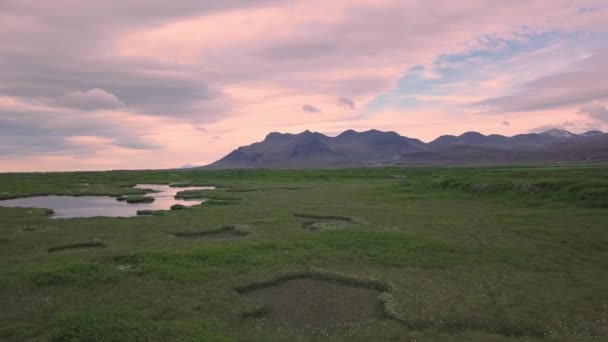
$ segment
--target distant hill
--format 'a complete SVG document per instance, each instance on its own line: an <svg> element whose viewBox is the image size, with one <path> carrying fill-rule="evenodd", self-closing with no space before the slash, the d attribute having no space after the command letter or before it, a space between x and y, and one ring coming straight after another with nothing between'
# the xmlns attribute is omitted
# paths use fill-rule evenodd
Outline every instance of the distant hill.
<svg viewBox="0 0 608 342"><path fill-rule="evenodd" d="M576 134L563 130L554 129L540 133L521 134L510 137L495 134L485 135L475 132L468 132L458 136L444 135L429 143L425 143L419 140L402 136L394 132L386 132L375 130L360 132L348 130L335 137L331 137L315 132L305 131L299 134L269 133L263 141L238 148L223 158L205 167L212 169L249 168L324 168L358 166L404 165L461 165L570 162L583 161L608 161L608 134L598 131Z"/></svg>

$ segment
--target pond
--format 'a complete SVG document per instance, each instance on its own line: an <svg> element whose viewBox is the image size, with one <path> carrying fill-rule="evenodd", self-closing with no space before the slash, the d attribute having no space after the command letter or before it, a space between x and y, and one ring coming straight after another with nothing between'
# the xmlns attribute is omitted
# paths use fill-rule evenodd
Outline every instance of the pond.
<svg viewBox="0 0 608 342"><path fill-rule="evenodd" d="M53 218L97 217L101 216L110 217L128 217L137 216L137 210L169 210L172 205L179 204L187 206L191 206L199 204L205 201L200 199L194 200L188 200L174 199L178 191L214 189L216 188L211 186L199 187L170 187L169 185L147 184L138 184L134 188L155 190L145 195L154 197L155 201L151 203L135 203L131 204L124 201L117 201L116 197L102 196L65 196L59 195L27 197L7 200L0 200L0 206L7 207L46 208L54 210Z"/></svg>

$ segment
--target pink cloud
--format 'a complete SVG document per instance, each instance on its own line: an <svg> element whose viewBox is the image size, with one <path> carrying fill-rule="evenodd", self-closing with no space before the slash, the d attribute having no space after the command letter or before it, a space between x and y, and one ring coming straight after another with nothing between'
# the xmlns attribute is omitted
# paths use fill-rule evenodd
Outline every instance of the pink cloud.
<svg viewBox="0 0 608 342"><path fill-rule="evenodd" d="M523 53L500 65L479 59L483 79L469 79L437 94L409 94L423 104L415 110L368 111L365 104L394 88L407 69L424 64L424 79L437 78L437 56L505 48L506 41L526 42L531 35L547 32L571 33L575 32L602 33L608 29L605 1L536 0L521 2L475 1L437 3L410 0L354 1L235 1L215 2L187 0L175 1L57 1L9 0L0 5L0 44L7 48L0 52L0 119L32 128L66 136L57 140L57 151L32 148L31 155L20 157L0 155L0 170L25 169L36 166L34 160L41 157L47 169L71 168L76 169L149 167L174 167L196 161L209 163L238 146L263 138L271 130L295 132L307 129L323 131L378 128L428 140L442 134L477 130L487 133L515 134L543 125L590 118L579 113L581 106L603 93L605 63L595 61L596 69L568 69L592 55L588 50L574 55L568 46L553 46L548 50ZM480 116L462 105L475 102L500 107L501 118ZM577 103L565 102L546 107L538 104L585 93ZM51 113L57 116L49 131L35 125ZM33 137L11 148L25 150L38 144ZM313 118L301 112L305 105L318 109ZM526 106L534 109L534 115L520 115ZM92 125L76 125L70 122L90 121ZM581 71L590 82L574 75ZM74 146L81 146L83 153L73 152ZM581 14L581 7L596 9Z"/></svg>

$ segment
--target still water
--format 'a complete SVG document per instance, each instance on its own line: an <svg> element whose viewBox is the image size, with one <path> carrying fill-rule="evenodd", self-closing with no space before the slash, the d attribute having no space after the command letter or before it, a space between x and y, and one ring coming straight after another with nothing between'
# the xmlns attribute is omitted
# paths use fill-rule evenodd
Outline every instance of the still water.
<svg viewBox="0 0 608 342"><path fill-rule="evenodd" d="M103 196L41 196L29 197L6 200L0 200L0 206L9 207L46 208L53 209L55 213L52 218L96 217L100 216L113 217L127 217L136 216L138 210L168 210L173 204L181 204L187 206L197 205L205 201L199 200L181 200L174 197L179 191L194 190L214 189L214 187L171 187L168 185L146 184L137 184L135 188L156 190L145 195L155 197L155 201L151 203L138 203L130 204L123 201L117 201L115 197Z"/></svg>

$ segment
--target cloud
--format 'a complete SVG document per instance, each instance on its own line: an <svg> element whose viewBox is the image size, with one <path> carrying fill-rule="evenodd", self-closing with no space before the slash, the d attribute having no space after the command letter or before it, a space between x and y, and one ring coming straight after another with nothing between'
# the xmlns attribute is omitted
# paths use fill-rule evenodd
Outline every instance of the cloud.
<svg viewBox="0 0 608 342"><path fill-rule="evenodd" d="M384 122L380 110L356 119L347 109L363 108L398 84L405 71L422 64L431 76L433 63L441 56L491 50L501 52L513 42L529 41L531 37L553 36L572 55L580 56L594 50L587 44L572 45L580 37L603 37L607 29L606 9L593 0L540 0L517 3L486 0L446 3L439 6L430 2L391 0L374 1L230 0L222 1L106 0L72 1L0 0L0 47L0 102L27 104L26 108L0 107L0 149L14 159L0 162L0 166L20 164L14 152L34 156L62 153L69 155L89 154L114 145L103 164L122 168L131 165L181 165L175 158L196 155L196 160L212 161L237 145L257 140L270 130L301 131L305 129L339 131L353 127L357 119L364 130L385 125L387 130L404 119L412 126L428 119L431 112L437 123L417 132L424 136L479 122L460 105L474 101L493 111L531 110L535 108L556 108L557 115L566 116L559 103L576 103L579 109L603 93L604 55L569 68L548 64L545 78L536 75L537 69L527 60L521 63L519 87L511 88L513 82L495 82L491 92L454 86L455 92L467 89L469 94L438 93L447 96L427 102L441 103L422 112L409 107ZM312 120L310 115L299 115L308 102L323 110L322 120ZM220 135L225 139L215 147L200 148L201 144L217 142L210 137ZM523 126L523 118L509 129L526 129L533 125ZM510 70L492 70L498 77L511 75ZM489 56L481 56L479 65L488 66ZM484 122L496 128L495 117ZM449 97L458 100L445 105ZM31 165L46 166L34 160ZM566 38L576 32L582 36ZM139 127L146 122L152 127Z"/></svg>
<svg viewBox="0 0 608 342"><path fill-rule="evenodd" d="M505 120L500 123L505 126L510 126L510 122L506 120Z"/></svg>
<svg viewBox="0 0 608 342"><path fill-rule="evenodd" d="M595 102L596 103L591 103L584 106L580 109L580 113L586 114L589 118L595 121L598 121L602 123L608 123L608 109L605 105Z"/></svg>
<svg viewBox="0 0 608 342"><path fill-rule="evenodd" d="M509 112L527 112L558 108L566 106L579 105L593 101L608 98L608 83L605 76L608 72L608 53L597 53L575 64L567 70L538 78L522 84L512 95L490 98L474 103L473 106L492 112L504 113Z"/></svg>
<svg viewBox="0 0 608 342"><path fill-rule="evenodd" d="M139 137L127 136L129 137L121 137L113 140L112 143L115 146L121 147L133 150L156 150L162 147L157 144L151 143L146 141Z"/></svg>
<svg viewBox="0 0 608 342"><path fill-rule="evenodd" d="M31 100L44 99L56 99L57 103L78 109L89 110L109 107L116 108L126 105L132 111L144 115L172 117L178 119L189 119L199 121L213 121L226 112L230 105L225 102L222 91L195 77L172 72L163 72L160 65L136 66L127 61L121 62L92 63L86 60L66 61L65 63L43 59L37 59L32 56L25 58L18 56L5 58L3 53L0 57L0 72L3 76L0 86L0 94Z"/></svg>
<svg viewBox="0 0 608 342"><path fill-rule="evenodd" d="M287 60L310 59L317 59L329 53L336 53L337 47L336 43L331 41L319 42L287 42L270 46L263 49L261 53L262 57L273 60Z"/></svg>
<svg viewBox="0 0 608 342"><path fill-rule="evenodd" d="M350 109L354 110L356 106L355 107L355 103L352 99L345 97L341 97L337 100L340 105L349 107Z"/></svg>
<svg viewBox="0 0 608 342"><path fill-rule="evenodd" d="M105 146L112 146L135 150L148 149L160 149L159 145L146 141L138 135L136 129L125 124L109 120L107 115L89 115L85 121L78 112L63 109L48 110L31 106L23 108L17 108L4 105L0 101L0 151L0 155L51 155L58 154L91 155L104 146L91 144L81 144L79 139L73 137L88 137L95 138Z"/></svg>
<svg viewBox="0 0 608 342"><path fill-rule="evenodd" d="M309 104L305 104L303 105L302 106L302 111L312 113L317 113L321 112L321 110L314 106Z"/></svg>
<svg viewBox="0 0 608 342"><path fill-rule="evenodd" d="M115 95L98 88L95 88L84 92L80 91L71 92L59 98L57 102L61 105L68 107L86 110L109 109L114 109L126 106Z"/></svg>

